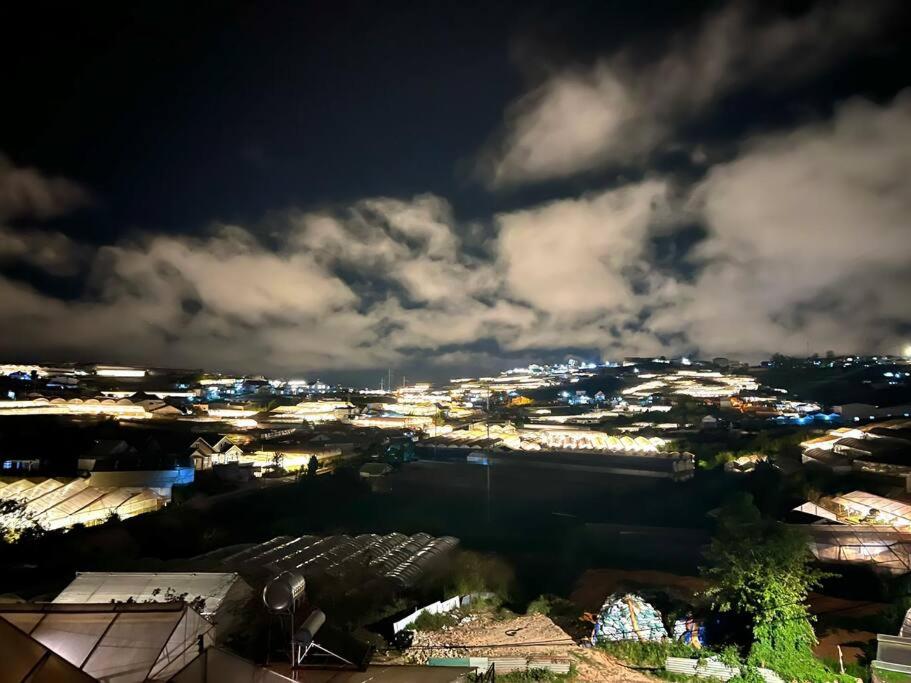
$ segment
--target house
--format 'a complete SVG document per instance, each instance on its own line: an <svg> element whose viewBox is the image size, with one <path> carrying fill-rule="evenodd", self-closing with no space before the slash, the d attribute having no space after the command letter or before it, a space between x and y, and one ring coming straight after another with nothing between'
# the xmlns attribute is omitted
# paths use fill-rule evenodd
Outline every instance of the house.
<svg viewBox="0 0 911 683"><path fill-rule="evenodd" d="M191 456L196 470L206 470L211 469L213 465L220 465L237 463L244 454L242 449L225 436L211 437L207 440L205 436L199 436L190 446Z"/></svg>

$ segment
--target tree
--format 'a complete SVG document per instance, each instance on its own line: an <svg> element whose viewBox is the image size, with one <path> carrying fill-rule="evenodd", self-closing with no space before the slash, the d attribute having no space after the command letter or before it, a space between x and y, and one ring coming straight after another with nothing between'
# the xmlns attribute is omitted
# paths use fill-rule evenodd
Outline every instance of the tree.
<svg viewBox="0 0 911 683"><path fill-rule="evenodd" d="M806 602L808 593L829 575L814 568L806 536L799 530L776 521L762 518L750 495L742 494L722 509L716 535L706 553L708 565L700 570L711 583L705 594L716 609L742 617L748 621L752 635L748 659L749 665L770 667L788 680L813 681L838 679L811 653L816 640Z"/></svg>
<svg viewBox="0 0 911 683"><path fill-rule="evenodd" d="M319 467L318 458L314 455L312 455L308 462L307 469L307 476L312 478L317 476L317 474Z"/></svg>
<svg viewBox="0 0 911 683"><path fill-rule="evenodd" d="M443 410L439 409L434 415L432 419L433 426L440 427L446 425L446 416Z"/></svg>

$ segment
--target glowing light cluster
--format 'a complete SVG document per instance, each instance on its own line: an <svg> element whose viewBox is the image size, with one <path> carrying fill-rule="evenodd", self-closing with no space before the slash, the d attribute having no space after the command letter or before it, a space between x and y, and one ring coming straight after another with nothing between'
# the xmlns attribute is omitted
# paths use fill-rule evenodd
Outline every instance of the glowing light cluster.
<svg viewBox="0 0 911 683"><path fill-rule="evenodd" d="M682 370L661 375L639 375L645 381L623 390L624 395L642 398L655 394L666 394L690 396L696 398L727 398L738 394L743 391L750 391L758 389L759 385L754 378L748 376L728 375L712 371Z"/></svg>
<svg viewBox="0 0 911 683"><path fill-rule="evenodd" d="M18 509L0 516L0 522L14 537L24 529L36 525L49 530L69 527L75 524L93 525L103 523L114 513L123 519L159 509L168 502L165 497L148 488L115 488L90 486L86 479L77 479L67 483L53 479L47 479L39 483L26 479L21 479L8 484L0 483L0 500L18 502Z"/></svg>
<svg viewBox="0 0 911 683"><path fill-rule="evenodd" d="M273 409L269 415L270 419L281 421L294 421L323 422L334 421L347 416L354 407L346 401L319 400L317 401L306 401L290 406L280 406Z"/></svg>
<svg viewBox="0 0 911 683"><path fill-rule="evenodd" d="M45 397L39 397L34 399L22 400L0 401L0 415L47 415L54 414L77 415L108 415L131 419L142 419L152 417L152 413L148 412L144 406L136 404L127 399L117 399L104 397L84 399L80 398L65 399L60 397L49 399Z"/></svg>

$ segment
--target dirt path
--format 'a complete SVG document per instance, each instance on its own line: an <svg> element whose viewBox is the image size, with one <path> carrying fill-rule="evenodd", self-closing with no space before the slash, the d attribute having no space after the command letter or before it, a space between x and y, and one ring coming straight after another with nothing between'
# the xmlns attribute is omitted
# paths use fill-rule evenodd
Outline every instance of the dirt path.
<svg viewBox="0 0 911 683"><path fill-rule="evenodd" d="M575 664L578 674L578 682L641 683L653 682L657 679L627 668L602 651L581 647L564 631L546 616L536 614L499 621L489 615L478 615L455 627L433 632L416 631L412 645L404 655L404 661L412 663L425 663L429 657L524 657L530 659L547 659Z"/></svg>

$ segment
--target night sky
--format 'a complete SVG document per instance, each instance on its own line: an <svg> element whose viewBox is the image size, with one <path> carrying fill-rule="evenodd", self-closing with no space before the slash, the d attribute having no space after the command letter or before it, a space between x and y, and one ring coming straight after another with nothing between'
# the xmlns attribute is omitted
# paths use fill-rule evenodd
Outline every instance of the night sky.
<svg viewBox="0 0 911 683"><path fill-rule="evenodd" d="M684 353L754 360L774 352L899 352L911 339L911 62L911 13L902 2L499 2L31 3L0 9L0 321L1 359L102 361L373 381L388 367L417 379L485 372L532 361Z"/></svg>

